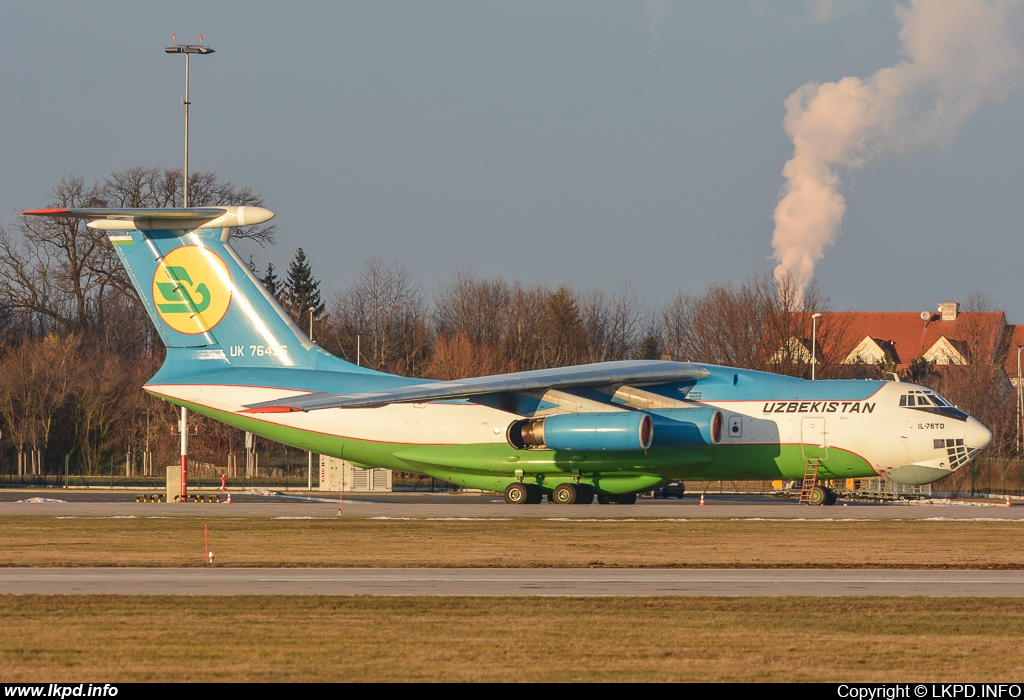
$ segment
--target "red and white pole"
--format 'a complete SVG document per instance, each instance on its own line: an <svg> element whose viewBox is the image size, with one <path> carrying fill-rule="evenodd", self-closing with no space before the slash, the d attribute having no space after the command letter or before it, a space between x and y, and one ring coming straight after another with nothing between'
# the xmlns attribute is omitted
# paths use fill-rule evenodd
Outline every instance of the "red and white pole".
<svg viewBox="0 0 1024 700"><path fill-rule="evenodd" d="M185 502L187 496L187 465L188 443L188 413L187 408L181 406L181 420L180 424L181 442L180 499Z"/></svg>

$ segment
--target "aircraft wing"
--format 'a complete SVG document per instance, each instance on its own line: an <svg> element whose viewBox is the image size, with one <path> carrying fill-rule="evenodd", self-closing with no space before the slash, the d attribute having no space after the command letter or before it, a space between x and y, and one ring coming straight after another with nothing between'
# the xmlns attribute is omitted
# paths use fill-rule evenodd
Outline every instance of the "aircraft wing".
<svg viewBox="0 0 1024 700"><path fill-rule="evenodd" d="M308 411L332 408L370 408L396 403L422 402L474 397L479 395L556 388L560 389L628 384L642 384L646 385L702 379L710 374L707 370L694 364L664 361L622 361L529 371L448 381L422 383L378 391L341 395L324 392L297 395L277 400L252 404L245 407L247 412L258 413Z"/></svg>

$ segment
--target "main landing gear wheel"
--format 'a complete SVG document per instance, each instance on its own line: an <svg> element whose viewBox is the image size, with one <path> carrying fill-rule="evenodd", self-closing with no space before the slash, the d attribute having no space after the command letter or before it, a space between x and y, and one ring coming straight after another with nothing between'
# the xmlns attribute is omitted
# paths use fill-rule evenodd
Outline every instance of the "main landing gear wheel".
<svg viewBox="0 0 1024 700"><path fill-rule="evenodd" d="M578 494L574 484L560 484L552 491L551 498L553 502L562 505L568 505L575 504Z"/></svg>
<svg viewBox="0 0 1024 700"><path fill-rule="evenodd" d="M506 503L515 505L528 503L530 494L527 485L519 482L514 482L507 487L504 493Z"/></svg>
<svg viewBox="0 0 1024 700"><path fill-rule="evenodd" d="M824 505L829 506L834 505L837 500L837 493L833 490L829 488L826 488L826 497Z"/></svg>
<svg viewBox="0 0 1024 700"><path fill-rule="evenodd" d="M582 484L558 484L551 493L551 501L562 506L570 506L573 504L588 504L594 500L594 493L589 486Z"/></svg>

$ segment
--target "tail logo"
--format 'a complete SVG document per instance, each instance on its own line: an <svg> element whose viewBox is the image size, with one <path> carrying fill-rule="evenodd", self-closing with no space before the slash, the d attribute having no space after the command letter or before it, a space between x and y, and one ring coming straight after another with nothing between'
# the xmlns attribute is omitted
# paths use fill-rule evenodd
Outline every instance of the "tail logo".
<svg viewBox="0 0 1024 700"><path fill-rule="evenodd" d="M203 333L215 327L225 316L231 301L231 279L227 266L220 257L209 249L199 246L182 246L173 250L165 256L158 266L153 281L152 293L158 314L167 325L178 332L191 335Z"/></svg>

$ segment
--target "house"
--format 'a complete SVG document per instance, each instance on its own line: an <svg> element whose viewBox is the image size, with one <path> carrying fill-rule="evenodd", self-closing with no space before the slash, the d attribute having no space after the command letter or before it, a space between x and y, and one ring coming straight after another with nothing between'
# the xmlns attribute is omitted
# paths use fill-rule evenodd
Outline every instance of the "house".
<svg viewBox="0 0 1024 700"><path fill-rule="evenodd" d="M863 312L853 311L828 313L829 321L841 328L842 337L833 353L833 357L842 356L842 364L877 364L888 355L898 372L906 371L914 361L923 358L933 365L995 364L999 359L1007 338L1015 327L1007 325L1004 312L960 312L958 303L950 301L939 304L937 312Z"/></svg>
<svg viewBox="0 0 1024 700"><path fill-rule="evenodd" d="M848 365L870 365L889 364L892 370L901 374L907 372L913 362L922 358L935 367L976 364L1001 364L1016 384L1016 347L1024 344L1024 327L1007 325L1004 311L986 312L960 312L958 303L950 301L939 304L937 312L890 312L844 311L826 312L818 324L818 346L819 362L836 361ZM784 355L793 359L794 363L810 363L810 339L793 337L775 353L777 358ZM1014 350L1012 358L1007 355L1011 345Z"/></svg>

